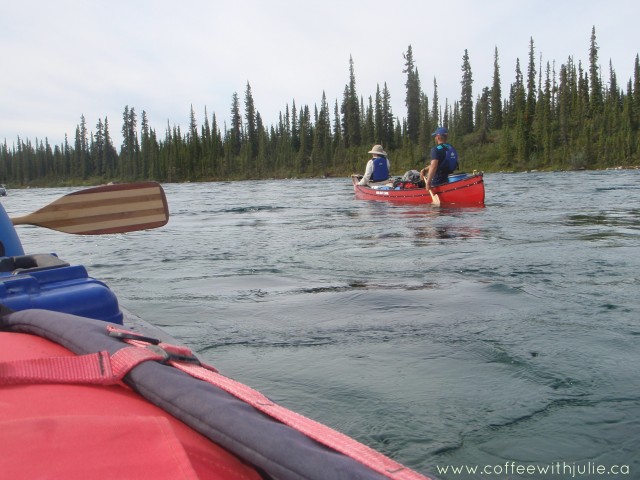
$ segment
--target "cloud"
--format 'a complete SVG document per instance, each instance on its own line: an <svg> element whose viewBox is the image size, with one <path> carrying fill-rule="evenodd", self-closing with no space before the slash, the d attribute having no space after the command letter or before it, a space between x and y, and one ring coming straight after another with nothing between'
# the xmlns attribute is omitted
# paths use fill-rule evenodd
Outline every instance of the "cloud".
<svg viewBox="0 0 640 480"><path fill-rule="evenodd" d="M438 83L440 101L455 101L459 97L463 53L468 50L474 81L474 96L492 83L494 51L497 47L504 95L514 80L516 59L526 74L530 38L534 40L536 62L556 62L556 69L570 57L587 65L590 30L595 24L603 77L608 80L610 58L622 86L631 77L637 48L622 32L634 31L639 7L632 1L611 1L606 8L592 0L562 2L542 0L531 2L452 0L443 5L414 0L354 2L273 0L269 2L188 1L179 4L165 0L98 1L60 0L55 2L29 0L6 3L0 23L0 43L3 47L3 73L0 77L0 139L47 137L51 143L61 143L66 133L72 136L82 114L92 129L100 118L108 117L113 138L118 139L124 105L146 112L152 128L162 137L167 124L187 126L192 105L201 124L206 107L209 117L215 113L220 125L228 121L234 91L243 102L246 83L250 82L256 107L267 125L276 123L281 112L295 100L297 106L319 104L324 91L331 109L340 100L349 76L349 58L353 57L358 93L366 100L387 82L396 116L406 116L403 54L411 44L425 94L432 97L434 76Z"/></svg>

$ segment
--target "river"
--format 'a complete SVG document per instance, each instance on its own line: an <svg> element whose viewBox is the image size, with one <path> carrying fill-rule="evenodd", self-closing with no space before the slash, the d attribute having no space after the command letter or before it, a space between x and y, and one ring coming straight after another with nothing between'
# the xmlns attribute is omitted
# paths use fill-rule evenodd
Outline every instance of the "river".
<svg viewBox="0 0 640 480"><path fill-rule="evenodd" d="M118 235L89 237L67 235L34 227L17 227L27 253L57 253L68 262L85 264L91 275L110 284L124 306L193 347L199 356L222 372L257 389L283 405L329 425L415 469L444 479L475 478L472 474L453 472L453 467L484 469L482 478L573 478L591 478L587 469L604 468L608 474L630 472L624 479L640 477L640 170L502 174L485 174L486 208L455 208L399 205L356 200L348 178L173 184L164 185L172 215L168 225L156 230ZM72 189L14 189L1 201L10 215L28 214ZM533 476L525 467L543 470Z"/></svg>

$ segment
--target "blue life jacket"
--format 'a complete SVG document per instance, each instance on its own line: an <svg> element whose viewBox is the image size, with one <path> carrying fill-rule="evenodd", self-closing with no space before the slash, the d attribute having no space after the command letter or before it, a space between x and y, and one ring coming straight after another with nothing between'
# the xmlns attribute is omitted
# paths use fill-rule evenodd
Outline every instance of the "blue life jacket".
<svg viewBox="0 0 640 480"><path fill-rule="evenodd" d="M458 156L457 152L453 146L447 143L444 143L440 145L445 148L446 152L445 157L444 166L446 166L448 171L447 174L451 173L458 169Z"/></svg>
<svg viewBox="0 0 640 480"><path fill-rule="evenodd" d="M371 176L371 182L377 182L387 180L389 177L389 171L387 159L384 157L377 157L372 159L373 163L373 172Z"/></svg>
<svg viewBox="0 0 640 480"><path fill-rule="evenodd" d="M453 146L447 143L443 143L433 147L431 151L431 158L439 160L437 170L432 180L432 185L437 185L447 183L448 179L448 175L458 168L458 157L457 152Z"/></svg>

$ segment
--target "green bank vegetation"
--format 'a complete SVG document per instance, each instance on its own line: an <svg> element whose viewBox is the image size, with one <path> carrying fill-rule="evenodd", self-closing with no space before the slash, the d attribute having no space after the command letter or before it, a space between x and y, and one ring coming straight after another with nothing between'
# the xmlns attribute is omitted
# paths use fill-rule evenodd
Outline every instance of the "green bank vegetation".
<svg viewBox="0 0 640 480"><path fill-rule="evenodd" d="M63 143L52 145L48 139L31 141L19 138L14 142L0 144L0 182L15 186L51 186L151 179L166 182L333 176L343 176L363 170L367 151L374 144L382 144L391 156L395 175L422 166L432 141L430 134L440 124L450 129L450 140L461 154L461 170L506 171L593 169L640 165L640 61L636 53L633 76L624 86L619 84L613 66L609 65L608 82L603 82L594 27L590 38L588 64L576 63L571 56L561 65L536 61L535 46L532 38L526 63L517 62L514 80L508 92L503 92L497 47L495 51L492 84L474 94L471 62L466 49L462 58L461 97L452 103L439 100L437 80L433 81L431 97L424 93L411 45L404 54L406 116L401 118L391 110L391 95L386 84L379 85L372 95L365 97L357 92L353 59L349 63L349 77L341 100L329 105L324 93L316 106L287 104L275 124L266 125L255 105L250 84L246 84L243 99L236 93L232 95L229 124L221 126L217 115L206 113L200 123L191 106L191 120L187 130L169 124L160 132L150 126L144 110L139 115L134 107L126 106L122 116L122 144L118 151L113 145L108 118L99 119L91 133L83 115L71 142L66 134Z"/></svg>

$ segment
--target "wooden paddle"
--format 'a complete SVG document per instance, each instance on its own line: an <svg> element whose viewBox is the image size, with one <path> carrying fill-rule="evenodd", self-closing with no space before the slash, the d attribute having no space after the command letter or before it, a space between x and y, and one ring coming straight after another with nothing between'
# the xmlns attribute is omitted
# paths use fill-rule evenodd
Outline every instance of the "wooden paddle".
<svg viewBox="0 0 640 480"><path fill-rule="evenodd" d="M437 194L434 194L432 190L430 189L428 189L432 199L432 204L439 206L440 204L440 200Z"/></svg>
<svg viewBox="0 0 640 480"><path fill-rule="evenodd" d="M119 233L155 228L165 225L169 218L168 206L165 194L160 184L153 182L115 184L95 187L68 194L31 214L11 219L14 225L31 224L66 233L88 235Z"/></svg>
<svg viewBox="0 0 640 480"><path fill-rule="evenodd" d="M433 191L426 186L426 178L422 172L421 170L420 175L421 179L425 182L425 186L427 191L429 192L432 199L432 204L438 206L440 205L440 200L437 194L434 194Z"/></svg>

